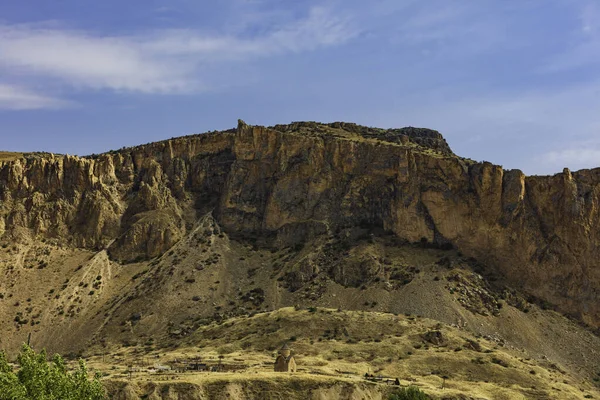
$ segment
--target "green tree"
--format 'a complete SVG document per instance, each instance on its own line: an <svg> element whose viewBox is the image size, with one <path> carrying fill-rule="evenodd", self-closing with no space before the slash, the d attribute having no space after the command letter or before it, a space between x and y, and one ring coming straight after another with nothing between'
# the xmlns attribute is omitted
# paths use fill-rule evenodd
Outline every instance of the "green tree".
<svg viewBox="0 0 600 400"><path fill-rule="evenodd" d="M22 349L18 357L19 368L16 374L10 365L4 352L0 352L0 400L102 400L106 399L105 391L99 380L98 374L91 381L88 377L88 372L83 360L79 361L78 367L72 372L68 373L64 360L59 355L55 355L51 363L46 362L47 355L44 349L38 354L27 345L23 345Z"/></svg>
<svg viewBox="0 0 600 400"><path fill-rule="evenodd" d="M415 386L409 386L409 387L400 389L396 391L389 395L388 400L428 400L431 398Z"/></svg>

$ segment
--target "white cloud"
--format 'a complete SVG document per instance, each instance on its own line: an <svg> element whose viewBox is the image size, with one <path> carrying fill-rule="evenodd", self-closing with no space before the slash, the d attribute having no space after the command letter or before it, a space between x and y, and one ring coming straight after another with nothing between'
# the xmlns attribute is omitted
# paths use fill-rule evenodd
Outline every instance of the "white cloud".
<svg viewBox="0 0 600 400"><path fill-rule="evenodd" d="M561 150L551 151L538 157L537 160L544 165L551 167L557 170L563 167L568 167L573 170L576 170L586 168L596 168L600 167L600 145L595 144L595 148L593 147L581 146L563 149Z"/></svg>
<svg viewBox="0 0 600 400"><path fill-rule="evenodd" d="M71 102L57 98L39 94L27 89L13 85L3 84L0 83L0 109L11 110L22 110L45 109L56 109L68 107L74 105Z"/></svg>
<svg viewBox="0 0 600 400"><path fill-rule="evenodd" d="M332 15L327 8L313 7L305 18L273 28L260 36L251 37L224 35L207 35L194 30L165 30L131 36L101 36L79 31L39 28L28 25L0 26L0 70L15 74L54 78L75 87L147 93L177 93L198 91L204 88L202 66L208 63L215 63L288 53L295 53L340 44L354 36L357 32L349 28L348 20Z"/></svg>
<svg viewBox="0 0 600 400"><path fill-rule="evenodd" d="M179 91L185 87L181 74L176 67L142 51L140 44L130 39L106 37L92 37L83 33L22 27L4 27L0 32L0 67L28 75L58 78L69 84L97 89L128 90L146 92L156 92Z"/></svg>

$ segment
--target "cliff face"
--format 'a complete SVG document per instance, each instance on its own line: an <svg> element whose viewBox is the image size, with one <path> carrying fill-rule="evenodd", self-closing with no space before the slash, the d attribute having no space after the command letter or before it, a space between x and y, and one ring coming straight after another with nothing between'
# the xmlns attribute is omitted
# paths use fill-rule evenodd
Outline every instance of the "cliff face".
<svg viewBox="0 0 600 400"><path fill-rule="evenodd" d="M563 173L547 177L527 177L517 170L506 171L489 163L476 163L456 157L438 132L413 128L386 131L340 123L333 124L301 123L270 128L245 125L242 121L237 129L170 140L88 158L65 156L28 157L0 164L0 241L53 240L64 245L97 249L106 248L111 258L124 261L160 256L180 240L200 217L210 212L227 233L252 235L273 246L285 246L354 225L365 224L379 226L410 242L425 241L443 246L453 246L499 272L511 284L557 306L563 312L575 315L594 327L600 327L600 216L600 169Z"/></svg>

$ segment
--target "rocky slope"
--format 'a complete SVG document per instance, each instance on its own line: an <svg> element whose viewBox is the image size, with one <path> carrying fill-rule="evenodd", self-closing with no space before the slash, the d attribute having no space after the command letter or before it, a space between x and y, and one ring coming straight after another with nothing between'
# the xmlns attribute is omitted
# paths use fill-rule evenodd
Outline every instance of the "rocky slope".
<svg viewBox="0 0 600 400"><path fill-rule="evenodd" d="M57 245L95 250L106 249L110 259L122 262L140 261L162 255L192 231L201 217L211 213L219 227L229 235L256 239L260 245L280 249L356 226L375 226L409 242L423 242L456 249L493 269L508 283L595 327L600 327L599 213L600 169L564 173L546 177L527 177L519 170L505 170L489 163L477 163L455 156L439 133L422 129L381 130L349 124L297 123L266 128L239 123L237 129L173 139L91 157L41 155L0 162L0 239L5 243L47 240ZM355 278L356 267L341 265L335 275L337 282L354 287L372 278L373 268L367 267Z"/></svg>

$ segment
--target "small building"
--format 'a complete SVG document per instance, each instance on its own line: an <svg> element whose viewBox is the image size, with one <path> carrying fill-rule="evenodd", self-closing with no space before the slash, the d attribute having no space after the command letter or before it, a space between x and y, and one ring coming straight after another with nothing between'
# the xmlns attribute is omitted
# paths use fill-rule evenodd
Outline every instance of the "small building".
<svg viewBox="0 0 600 400"><path fill-rule="evenodd" d="M274 364L274 372L296 372L296 364L295 360L287 343L285 343L281 348L278 353L277 357Z"/></svg>
<svg viewBox="0 0 600 400"><path fill-rule="evenodd" d="M187 370L200 371L204 371L208 370L208 367L206 363L198 362L189 362L187 366Z"/></svg>

